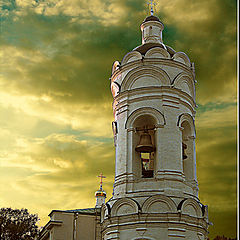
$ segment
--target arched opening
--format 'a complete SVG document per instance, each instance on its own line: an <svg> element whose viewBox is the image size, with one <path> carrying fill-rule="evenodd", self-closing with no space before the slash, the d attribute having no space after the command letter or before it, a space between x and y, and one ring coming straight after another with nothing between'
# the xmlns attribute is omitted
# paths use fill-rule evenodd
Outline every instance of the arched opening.
<svg viewBox="0 0 240 240"><path fill-rule="evenodd" d="M181 125L182 133L182 160L183 172L185 176L186 181L192 181L194 178L194 171L193 173L194 167L194 154L193 143L191 140L192 133L191 132L191 127L188 121L184 120Z"/></svg>
<svg viewBox="0 0 240 240"><path fill-rule="evenodd" d="M152 238L145 238L139 237L141 238L135 238L132 240L155 240Z"/></svg>
<svg viewBox="0 0 240 240"><path fill-rule="evenodd" d="M155 162L155 128L156 120L152 117L154 116L149 115L145 114L147 115L142 115L140 116L134 121L133 126L135 130L134 138L133 143L134 153L135 159L134 157L135 173L136 175L141 178L153 178L154 176Z"/></svg>

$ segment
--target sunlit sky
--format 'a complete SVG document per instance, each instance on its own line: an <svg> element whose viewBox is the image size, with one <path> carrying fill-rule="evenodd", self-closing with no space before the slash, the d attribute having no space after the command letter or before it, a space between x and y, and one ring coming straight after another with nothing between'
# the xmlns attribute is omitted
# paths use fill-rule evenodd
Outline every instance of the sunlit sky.
<svg viewBox="0 0 240 240"><path fill-rule="evenodd" d="M95 207L94 191L98 188L99 180L96 176L101 172L107 177L104 181L104 189L111 198L114 175L114 149L111 122L113 118L109 78L113 61L122 59L125 54L141 44L140 24L148 14L147 1L138 0L1 0L1 43L0 110L0 207L28 208L31 213L38 213L41 220L39 224L43 225L49 220L47 216L52 209L69 209ZM209 206L209 219L215 224L209 228L211 238L217 235L236 237L236 88L236 0L158 0L156 7L156 14L165 25L163 36L164 43L178 51L184 51L196 65L197 101L198 106L196 118L197 140L197 172L200 191L199 196L201 201Z"/></svg>

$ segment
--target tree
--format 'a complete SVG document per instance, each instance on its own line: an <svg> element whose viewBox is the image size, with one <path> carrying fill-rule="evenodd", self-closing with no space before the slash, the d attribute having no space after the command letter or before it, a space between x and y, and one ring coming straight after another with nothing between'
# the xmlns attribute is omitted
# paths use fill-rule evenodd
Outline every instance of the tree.
<svg viewBox="0 0 240 240"><path fill-rule="evenodd" d="M228 240L228 238L224 236L217 236L213 239L216 240Z"/></svg>
<svg viewBox="0 0 240 240"><path fill-rule="evenodd" d="M1 208L0 211L0 240L33 240L38 236L39 232L38 226L35 224L37 223L39 219L37 215L35 214L30 214L27 209L17 209L5 208Z"/></svg>
<svg viewBox="0 0 240 240"><path fill-rule="evenodd" d="M212 240L237 240L237 238L231 239L233 238L228 238L223 235L224 236L217 236Z"/></svg>

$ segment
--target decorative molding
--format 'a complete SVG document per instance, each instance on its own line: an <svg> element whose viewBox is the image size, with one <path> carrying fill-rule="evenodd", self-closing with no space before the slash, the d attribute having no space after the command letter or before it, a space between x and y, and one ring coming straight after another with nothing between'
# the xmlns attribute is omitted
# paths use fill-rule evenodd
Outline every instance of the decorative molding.
<svg viewBox="0 0 240 240"><path fill-rule="evenodd" d="M111 213L111 209L109 204L107 203L106 203L102 206L101 211L101 222L102 222L106 219L110 217Z"/></svg>
<svg viewBox="0 0 240 240"><path fill-rule="evenodd" d="M150 49L146 52L145 57L146 58L165 58L170 59L170 54L164 49L159 47L155 47Z"/></svg>
<svg viewBox="0 0 240 240"><path fill-rule="evenodd" d="M111 216L120 216L132 214L140 212L139 211L139 206L137 202L130 198L122 198L118 200L113 204L111 211ZM125 211L126 210L128 211Z"/></svg>
<svg viewBox="0 0 240 240"><path fill-rule="evenodd" d="M195 87L194 80L193 76L187 73L183 72L181 72L175 77L171 84L176 88L180 89L184 92L191 96L194 100L195 98ZM187 89L186 87L187 85Z"/></svg>
<svg viewBox="0 0 240 240"><path fill-rule="evenodd" d="M114 100L114 104L116 101L117 105L113 105L114 109L119 108L125 105L126 104L130 104L135 102L142 101L148 99L159 99L163 101L167 101L170 99L174 101L178 101L178 103L183 105L187 107L191 111L193 115L196 113L195 109L196 105L193 98L188 94L179 89L173 88L170 87L172 86L163 86L159 87L145 87L137 89L132 89L127 91L121 92ZM139 92L141 92L141 96L139 98ZM147 97L147 94L151 94L151 95Z"/></svg>
<svg viewBox="0 0 240 240"><path fill-rule="evenodd" d="M190 133L191 138L189 139L194 139L196 137L196 133L194 119L189 113L184 113L180 115L179 115L177 123L177 126L182 128L182 126L181 126L184 121L187 121L190 127L190 129L191 135ZM184 130L185 129L181 130L184 131Z"/></svg>
<svg viewBox="0 0 240 240"><path fill-rule="evenodd" d="M203 216L202 210L198 202L195 200L191 198L187 198L189 199L185 199L179 203L178 208L179 209L180 209L182 214L185 214L190 216L199 218Z"/></svg>
<svg viewBox="0 0 240 240"><path fill-rule="evenodd" d="M119 61L115 61L112 66L112 74L118 69L122 66L121 65Z"/></svg>
<svg viewBox="0 0 240 240"><path fill-rule="evenodd" d="M141 59L142 59L142 55L137 51L132 51L128 53L123 57L123 58L121 62L122 65L127 64L127 63Z"/></svg>
<svg viewBox="0 0 240 240"><path fill-rule="evenodd" d="M173 55L173 60L176 61L180 62L188 66L189 67L191 67L191 63L189 57L183 52L178 52Z"/></svg>
<svg viewBox="0 0 240 240"><path fill-rule="evenodd" d="M137 109L129 115L129 116L125 124L125 129L127 129L132 128L133 124L138 117L146 115L149 115L153 117L158 125L165 125L166 123L166 121L163 114L161 112L154 108L148 107L142 107Z"/></svg>
<svg viewBox="0 0 240 240"><path fill-rule="evenodd" d="M190 74L194 79L194 73L191 68L186 65L182 63L177 61L173 61L172 59L151 58L144 58L144 59L133 61L135 62L128 62L127 64L121 65L121 68L115 70L115 71L111 77L111 81L114 81L117 76L122 73L126 71L129 71L140 66L150 66L155 65L167 66L177 68L182 70Z"/></svg>
<svg viewBox="0 0 240 240"><path fill-rule="evenodd" d="M167 86L171 84L171 80L167 73L162 69L156 66L140 66L129 71L123 80L121 85L122 90L120 91L130 90L133 84L137 81L143 77L148 77L154 79L158 82L158 85L155 86L160 86L167 85ZM143 87L148 87L148 85L147 85ZM147 84L146 81L145 84Z"/></svg>
<svg viewBox="0 0 240 240"><path fill-rule="evenodd" d="M154 207L151 211L151 207L155 205L154 204L156 205L156 203L162 205L163 207L167 207L165 210L166 212L173 213L177 212L177 207L173 200L165 195L159 194L160 195L156 195L149 198L143 203L142 210L143 213L154 213ZM159 206L158 207L158 212L156 209L156 213L165 213L162 208L160 211Z"/></svg>

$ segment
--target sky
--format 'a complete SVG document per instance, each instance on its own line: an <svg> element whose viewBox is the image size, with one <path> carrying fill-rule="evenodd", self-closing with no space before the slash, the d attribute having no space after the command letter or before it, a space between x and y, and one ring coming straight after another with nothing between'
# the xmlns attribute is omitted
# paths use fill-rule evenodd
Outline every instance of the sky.
<svg viewBox="0 0 240 240"><path fill-rule="evenodd" d="M38 213L41 220L38 224L43 225L49 220L47 216L52 209L70 209L95 207L94 193L99 185L98 175L102 172L107 177L104 181L104 187L109 199L112 194L115 156L111 124L113 120L110 81L112 63L116 60L121 61L125 54L141 44L140 24L149 13L146 1L140 0L1 0L1 23L0 58L1 62L0 89L0 207L28 208L31 213ZM209 227L210 239L217 235L236 237L236 205L237 173L236 144L237 140L236 123L237 86L236 60L237 56L236 31L236 19L237 0L158 0L156 4L155 14L164 22L163 42L177 51L184 51L195 64L197 81L196 88L197 100L196 129L197 173L200 191L199 195L201 202L209 206L209 219L214 225Z"/></svg>

